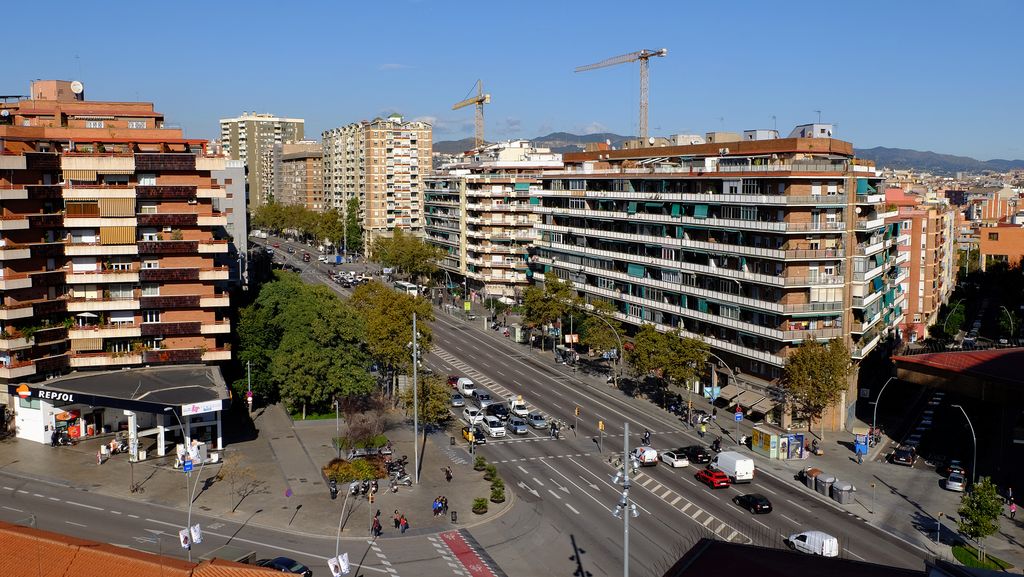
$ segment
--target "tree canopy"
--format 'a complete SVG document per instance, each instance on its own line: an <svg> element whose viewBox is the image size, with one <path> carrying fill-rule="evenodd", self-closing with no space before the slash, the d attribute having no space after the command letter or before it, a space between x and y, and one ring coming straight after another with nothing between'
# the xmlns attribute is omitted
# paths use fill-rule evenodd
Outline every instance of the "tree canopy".
<svg viewBox="0 0 1024 577"><path fill-rule="evenodd" d="M616 335L620 338L623 334L622 323L613 316L615 309L611 302L603 300L596 300L591 303L592 308L587 314L581 326L581 342L594 351L602 352L620 348L619 340ZM624 354L620 350L619 355Z"/></svg>
<svg viewBox="0 0 1024 577"><path fill-rule="evenodd" d="M444 423L452 416L449 409L451 397L451 388L439 376L426 376L420 375L418 382L418 393L419 421L431 425L438 425ZM413 401L412 386L403 392L401 398L403 405L411 415L413 408Z"/></svg>
<svg viewBox="0 0 1024 577"><path fill-rule="evenodd" d="M432 340L432 331L429 322L433 320L433 310L429 301L421 297L415 297L395 290L379 282L374 281L357 287L350 298L350 302L362 321L366 331L366 343L370 356L383 367L394 372L407 373L411 371L412 358L408 345L412 338L412 313L417 312L417 329L420 335L419 346L423 352L429 350Z"/></svg>
<svg viewBox="0 0 1024 577"><path fill-rule="evenodd" d="M545 280L543 286L531 286L525 290L523 301L523 321L531 329L553 324L560 319L572 308L580 308L581 301L574 288L570 282L559 279L553 271L548 271L544 276Z"/></svg>
<svg viewBox="0 0 1024 577"><path fill-rule="evenodd" d="M626 359L634 374L640 378L654 374L666 385L675 385L679 386L697 379L704 373L709 351L707 344L702 341L682 335L680 331L661 333L652 324L644 324L634 337L632 350L627 351Z"/></svg>
<svg viewBox="0 0 1024 577"><path fill-rule="evenodd" d="M985 538L996 532L999 528L998 519L1003 510L1003 502L997 491L995 486L988 477L984 477L967 491L962 494L960 505L958 509L959 518L957 522L960 532L969 538L979 543Z"/></svg>
<svg viewBox="0 0 1024 577"><path fill-rule="evenodd" d="M392 231L392 237L378 237L374 242L371 252L373 258L385 266L395 268L399 276L415 279L431 276L438 268L437 262L444 255L439 248L428 244L418 237L411 235L401 229L397 228Z"/></svg>
<svg viewBox="0 0 1024 577"><path fill-rule="evenodd" d="M782 380L782 384L789 398L793 400L801 412L811 419L820 419L826 408L838 402L849 386L847 379L852 368L849 350L841 339L834 339L825 344L820 343L814 339L808 338L787 358Z"/></svg>
<svg viewBox="0 0 1024 577"><path fill-rule="evenodd" d="M256 228L277 232L285 230L295 230L301 235L317 242L329 242L332 246L341 247L344 241L345 225L342 213L336 209L319 212L310 210L298 205L287 205L271 202L256 209L252 216L252 225ZM358 230L358 201L356 201L356 227ZM358 246L350 236L347 246Z"/></svg>
<svg viewBox="0 0 1024 577"><path fill-rule="evenodd" d="M369 356L365 343L365 329L362 319L326 287L306 285L293 273L278 272L274 281L263 285L255 302L241 310L238 330L241 347L239 360L251 363L254 393L267 402L282 400L294 410L326 410L335 397L359 396L371 393L374 388L374 381L368 372ZM233 383L233 388L240 394L245 391L247 384L244 378Z"/></svg>

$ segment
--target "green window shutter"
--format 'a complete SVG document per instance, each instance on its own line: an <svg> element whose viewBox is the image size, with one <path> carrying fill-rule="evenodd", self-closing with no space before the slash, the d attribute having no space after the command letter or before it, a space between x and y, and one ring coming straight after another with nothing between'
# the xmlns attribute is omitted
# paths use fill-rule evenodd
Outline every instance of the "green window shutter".
<svg viewBox="0 0 1024 577"><path fill-rule="evenodd" d="M645 273L645 269L643 265L635 264L628 264L627 275L639 278L643 278Z"/></svg>
<svg viewBox="0 0 1024 577"><path fill-rule="evenodd" d="M856 193L862 195L872 194L876 193L875 187L872 187L866 178L857 178L857 186Z"/></svg>
<svg viewBox="0 0 1024 577"><path fill-rule="evenodd" d="M698 308L699 312L706 313L708 312L708 308L706 299L701 298L699 299L698 300Z"/></svg>
<svg viewBox="0 0 1024 577"><path fill-rule="evenodd" d="M637 202L633 201L628 203L627 212L629 214L635 214L637 210Z"/></svg>
<svg viewBox="0 0 1024 577"><path fill-rule="evenodd" d="M695 205L694 210L694 218L703 219L707 218L708 214L708 205L701 204Z"/></svg>
<svg viewBox="0 0 1024 577"><path fill-rule="evenodd" d="M525 182L518 182L514 184L514 190L517 191L529 191L530 188L530 184Z"/></svg>
<svg viewBox="0 0 1024 577"><path fill-rule="evenodd" d="M872 284L875 291L877 291L881 290L883 285L881 276L873 278L872 280Z"/></svg>
<svg viewBox="0 0 1024 577"><path fill-rule="evenodd" d="M671 216L677 217L680 216L681 212L681 205L677 204L673 204L671 207Z"/></svg>
<svg viewBox="0 0 1024 577"><path fill-rule="evenodd" d="M528 202L532 205L540 205L540 197L530 197Z"/></svg>
<svg viewBox="0 0 1024 577"><path fill-rule="evenodd" d="M688 302L687 295L683 294L682 296L681 294L681 300L680 304L681 308L687 308Z"/></svg>
<svg viewBox="0 0 1024 577"><path fill-rule="evenodd" d="M883 264L884 260L884 255L881 253L875 253L874 258L876 266L880 266Z"/></svg>
<svg viewBox="0 0 1024 577"><path fill-rule="evenodd" d="M664 204L665 203L657 202L648 202L646 203L645 204L646 208L651 209L659 209L663 208Z"/></svg>

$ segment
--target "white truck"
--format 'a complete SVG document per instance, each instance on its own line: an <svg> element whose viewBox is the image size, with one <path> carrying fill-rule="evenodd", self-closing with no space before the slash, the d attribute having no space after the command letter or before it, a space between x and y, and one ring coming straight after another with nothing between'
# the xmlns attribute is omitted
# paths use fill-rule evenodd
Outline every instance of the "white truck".
<svg viewBox="0 0 1024 577"><path fill-rule="evenodd" d="M522 401L522 396L517 396L507 398L507 408L511 414L524 418L529 414L526 404Z"/></svg>
<svg viewBox="0 0 1024 577"><path fill-rule="evenodd" d="M710 467L717 469L725 473L729 477L733 484L742 483L748 483L753 480L755 468L753 459L745 456L737 452L725 451L715 456L709 464Z"/></svg>

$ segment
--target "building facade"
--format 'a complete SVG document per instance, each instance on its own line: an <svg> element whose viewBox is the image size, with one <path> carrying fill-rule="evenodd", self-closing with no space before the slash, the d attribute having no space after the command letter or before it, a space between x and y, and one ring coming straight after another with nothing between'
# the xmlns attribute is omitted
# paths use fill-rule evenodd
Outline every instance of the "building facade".
<svg viewBox="0 0 1024 577"><path fill-rule="evenodd" d="M1020 265L1024 256L1024 214L995 226L982 227L978 231L978 238L980 253L980 266L982 271L996 263L1003 263L1010 267Z"/></svg>
<svg viewBox="0 0 1024 577"><path fill-rule="evenodd" d="M246 113L239 117L220 120L220 145L229 159L245 161L247 168L247 189L248 205L250 209L266 204L271 198L266 192L265 170L261 170L263 154L275 144L282 144L287 141L298 141L304 138L304 119L282 118L269 114Z"/></svg>
<svg viewBox="0 0 1024 577"><path fill-rule="evenodd" d="M423 231L423 215L422 208L424 180L431 173L432 127L428 122L406 121L399 115L392 115L385 119L377 118L372 121L364 121L325 131L322 136L325 203L344 212L350 199L358 198L366 249L380 236L389 236L395 227L420 236Z"/></svg>
<svg viewBox="0 0 1024 577"><path fill-rule="evenodd" d="M432 176L426 180L424 196L425 240L447 252L440 265L443 269L462 278L468 289L483 298L498 298L510 303L518 299L530 281L528 253L536 238L535 226L538 220L530 201L530 189L539 186L538 176L542 171L562 168L561 157L544 148L535 148L525 140L499 143L466 153L462 158L446 167L446 174Z"/></svg>
<svg viewBox="0 0 1024 577"><path fill-rule="evenodd" d="M852 144L831 138L831 125L805 125L786 138L750 139L718 143L563 154L564 170L544 172L531 196L541 220L534 261L537 275L550 270L571 283L588 301L609 300L618 318L634 328L648 322L663 331L677 330L708 343L719 364L711 373L719 388L719 397L785 425L793 416L782 410L778 385L787 355L805 339L844 339L856 360L865 358L903 319L895 230L884 221L896 213L887 211L884 194L876 190L880 178L872 163L854 158ZM852 385L842 402L825 414L825 427L840 430L856 397Z"/></svg>
<svg viewBox="0 0 1024 577"><path fill-rule="evenodd" d="M243 161L226 159L224 169L212 171L211 176L213 184L223 189L225 195L213 199L213 210L224 215L227 223L225 228L228 236L228 252L222 265L231 267L231 279L232 284L245 283L246 260L249 249L248 236L249 232L245 190L245 165Z"/></svg>
<svg viewBox="0 0 1024 577"><path fill-rule="evenodd" d="M278 201L284 204L302 206L306 209L321 212L325 210L322 162L322 151L320 143L307 141L292 143L285 143L281 148L280 166L275 195Z"/></svg>
<svg viewBox="0 0 1024 577"><path fill-rule="evenodd" d="M899 188L891 188L886 191L886 203L897 208L898 214L887 221L899 227L897 264L902 270L901 278L906 278L901 286L906 298L904 323L901 327L905 339L911 342L927 338L927 328L934 323L941 305L947 302L955 286L957 258L955 212L945 199L928 201L918 195L907 194Z"/></svg>
<svg viewBox="0 0 1024 577"><path fill-rule="evenodd" d="M222 288L230 272L215 260L228 252L225 215L213 209L213 201L225 199L225 190L213 182L213 174L225 168L225 159L204 156L205 141L184 138L180 129L163 127L164 118L150 103L98 102L59 97L55 99L32 99L0 103L0 209L3 215L0 238L0 383L33 383L74 370L103 369L166 364L205 363L230 360L229 296Z"/></svg>

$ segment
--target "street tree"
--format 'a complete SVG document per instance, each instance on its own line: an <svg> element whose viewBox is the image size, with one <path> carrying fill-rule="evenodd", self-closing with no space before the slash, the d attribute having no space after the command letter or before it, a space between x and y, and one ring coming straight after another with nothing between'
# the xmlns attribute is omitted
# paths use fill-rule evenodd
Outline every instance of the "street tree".
<svg viewBox="0 0 1024 577"><path fill-rule="evenodd" d="M663 345L664 335L656 330L653 324L643 324L634 337L632 348L626 352L625 358L631 370L636 377L645 378L659 371L662 367L664 344Z"/></svg>
<svg viewBox="0 0 1024 577"><path fill-rule="evenodd" d="M842 339L833 339L825 345L809 337L787 358L782 379L782 384L788 397L796 403L798 409L811 421L822 418L825 409L839 402L849 385L847 380L852 368L849 351ZM823 419L821 435L824 439L824 424Z"/></svg>
<svg viewBox="0 0 1024 577"><path fill-rule="evenodd" d="M346 247L353 247L357 250L361 250L362 244L362 227L360 223L359 214L360 207L358 198L354 197L347 202L346 206L344 228L344 236L343 241Z"/></svg>
<svg viewBox="0 0 1024 577"><path fill-rule="evenodd" d="M571 282L560 280L552 270L544 274L544 283L542 287L532 286L527 289L524 294L523 314L524 322L532 329L554 324L560 320L570 309L579 308L581 302ZM543 350L544 338L541 342Z"/></svg>
<svg viewBox="0 0 1024 577"><path fill-rule="evenodd" d="M412 358L408 345L412 338L412 314L417 313L417 329L420 335L419 346L423 351L429 350L432 340L432 331L429 322L433 320L433 308L428 300L396 291L381 283L375 281L361 285L355 289L349 301L362 319L366 330L366 342L370 356L395 378L400 373L408 374L411 370Z"/></svg>
<svg viewBox="0 0 1024 577"><path fill-rule="evenodd" d="M420 422L434 426L442 424L450 419L451 413L449 409L451 396L451 389L440 377L420 375L418 381L418 414ZM401 393L401 401L407 412L412 415L414 401L411 386Z"/></svg>
<svg viewBox="0 0 1024 577"><path fill-rule="evenodd" d="M704 374L709 353L709 346L701 340L683 336L681 330L664 334L662 338L661 365L664 379L668 385L684 386L688 383L695 381Z"/></svg>
<svg viewBox="0 0 1024 577"><path fill-rule="evenodd" d="M623 332L622 323L614 317L615 307L611 302L604 300L596 300L591 302L591 307L581 325L581 342L597 353L619 348L619 339ZM619 351L620 356L623 351Z"/></svg>
<svg viewBox="0 0 1024 577"><path fill-rule="evenodd" d="M332 247L342 247L344 232L344 224L342 214L336 209L330 209L319 215L319 219L317 223L317 235L322 241L329 242Z"/></svg>
<svg viewBox="0 0 1024 577"><path fill-rule="evenodd" d="M983 560L983 542L985 538L995 533L999 528L998 520L1003 510L1003 502L990 478L984 477L967 491L962 494L958 510L959 518L957 522L959 531L977 543Z"/></svg>
<svg viewBox="0 0 1024 577"><path fill-rule="evenodd" d="M390 237L378 237L372 246L372 254L374 258L385 266L396 269L398 275L409 278L417 282L421 279L428 277L437 271L437 262L443 255L440 249L432 245L427 244L423 239L409 234L401 229L394 228Z"/></svg>

